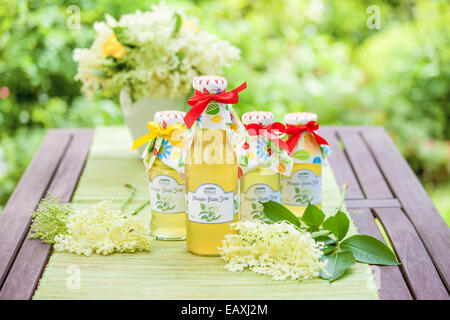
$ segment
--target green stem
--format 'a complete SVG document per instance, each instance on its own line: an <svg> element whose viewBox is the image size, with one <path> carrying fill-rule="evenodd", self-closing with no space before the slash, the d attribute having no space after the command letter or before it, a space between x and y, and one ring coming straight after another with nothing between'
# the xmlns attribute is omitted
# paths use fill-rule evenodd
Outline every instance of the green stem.
<svg viewBox="0 0 450 320"><path fill-rule="evenodd" d="M150 204L150 201L149 200L147 201L143 204L133 211L127 214L126 217L133 216L137 215L138 213L144 209L144 208Z"/></svg>
<svg viewBox="0 0 450 320"><path fill-rule="evenodd" d="M127 199L125 199L123 203L122 203L120 207L120 211L124 212L123 211L127 205L131 202L134 197L136 193L136 188L132 185L127 183L123 186L130 189L130 194Z"/></svg>
<svg viewBox="0 0 450 320"><path fill-rule="evenodd" d="M315 232L311 233L311 237L314 238L316 238L320 236L325 236L330 234L331 232L327 230L322 230Z"/></svg>
<svg viewBox="0 0 450 320"><path fill-rule="evenodd" d="M337 211L341 211L342 209L343 204L344 206L344 200L345 202L346 195L348 188L348 184L344 184L343 186L342 197L339 205L337 209Z"/></svg>
<svg viewBox="0 0 450 320"><path fill-rule="evenodd" d="M270 223L281 223L285 222L290 224L292 225L298 230L303 233L308 229L307 227L299 226L298 226L287 220L278 220L280 221L272 222Z"/></svg>

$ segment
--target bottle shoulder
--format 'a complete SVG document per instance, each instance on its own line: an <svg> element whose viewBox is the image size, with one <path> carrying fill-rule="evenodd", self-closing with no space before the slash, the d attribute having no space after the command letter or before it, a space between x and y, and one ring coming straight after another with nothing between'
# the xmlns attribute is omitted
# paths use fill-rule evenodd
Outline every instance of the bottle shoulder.
<svg viewBox="0 0 450 320"><path fill-rule="evenodd" d="M171 177L175 179L176 179L179 184L184 184L184 182L181 178L180 174L177 171L166 164L160 159L156 158L148 174L149 176L149 180L151 181L157 176L162 176L162 175Z"/></svg>

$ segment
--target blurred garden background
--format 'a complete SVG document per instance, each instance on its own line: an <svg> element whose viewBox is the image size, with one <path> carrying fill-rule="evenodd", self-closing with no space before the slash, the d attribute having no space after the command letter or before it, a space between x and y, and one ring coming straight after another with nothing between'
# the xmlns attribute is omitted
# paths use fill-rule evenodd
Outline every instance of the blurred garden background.
<svg viewBox="0 0 450 320"><path fill-rule="evenodd" d="M450 3L445 0L370 0L286 0L172 1L166 0L167 4L199 19L199 26L241 49L241 59L226 69L225 75L229 80L229 88L233 88L245 80L250 86L241 96L237 110L240 114L253 109L271 110L280 121L284 112L309 111L318 113L321 124L360 125L381 125L386 128L400 150L422 182L446 221L450 225L450 104ZM117 99L107 99L98 94L91 101L80 92L81 83L74 80L77 66L71 55L76 47L90 47L95 36L93 22L105 19L106 12L118 19L122 14L148 10L156 1L143 0L127 1L120 0L42 1L0 0L0 212L7 201L41 141L47 128L64 127L88 127L123 124L123 118ZM370 5L376 5L380 13L380 28L368 28L367 21L373 12L366 11ZM72 4L80 8L81 29L68 28Z"/></svg>

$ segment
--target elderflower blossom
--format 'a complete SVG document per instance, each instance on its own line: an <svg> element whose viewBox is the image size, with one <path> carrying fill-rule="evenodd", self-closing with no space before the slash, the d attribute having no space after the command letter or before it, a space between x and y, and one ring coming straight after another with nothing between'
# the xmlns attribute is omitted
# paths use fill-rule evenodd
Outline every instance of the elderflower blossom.
<svg viewBox="0 0 450 320"><path fill-rule="evenodd" d="M76 212L70 216L67 225L68 233L56 236L54 248L58 251L63 251L88 256L94 253L105 255L109 255L115 252L125 252L148 251L150 248L152 239L149 228L145 223L137 218L131 217L126 218L117 210L113 210L111 201L103 201L87 210Z"/></svg>
<svg viewBox="0 0 450 320"><path fill-rule="evenodd" d="M49 192L48 192L45 198L41 200L36 211L32 212L32 221L31 228L32 232L29 237L32 238L39 238L44 242L52 244L55 243L55 237L61 234L67 234L67 225L68 217L74 212L74 208L68 204L61 204L58 197Z"/></svg>
<svg viewBox="0 0 450 320"><path fill-rule="evenodd" d="M78 64L77 74L74 79L82 81L82 91L90 97L95 90L102 89L106 96L117 95L124 86L130 87L132 96L136 99L145 96L156 98L181 98L186 96L190 90L193 77L205 74L221 74L223 67L227 66L231 60L239 59L240 52L237 48L196 26L197 21L191 18L187 18L184 13L173 9L163 2L152 6L150 11L137 11L133 14L123 15L117 22L112 16L106 15L106 22L98 22L93 25L97 35L95 40L90 49L75 49L73 57Z"/></svg>
<svg viewBox="0 0 450 320"><path fill-rule="evenodd" d="M223 247L219 248L222 257L227 263L225 267L231 272L241 271L248 269L256 273L270 276L275 280L285 280L289 279L300 280L304 280L318 277L320 270L326 265L318 260L322 255L322 244L315 242L310 233L300 231L292 224L285 222L271 224L267 224L260 221L245 220L234 224L233 228L238 232L226 235Z"/></svg>

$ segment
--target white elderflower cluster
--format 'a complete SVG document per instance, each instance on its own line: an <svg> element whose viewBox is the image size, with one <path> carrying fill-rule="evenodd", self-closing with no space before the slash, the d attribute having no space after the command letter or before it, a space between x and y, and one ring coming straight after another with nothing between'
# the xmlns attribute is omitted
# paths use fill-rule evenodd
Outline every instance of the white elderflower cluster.
<svg viewBox="0 0 450 320"><path fill-rule="evenodd" d="M267 224L260 221L245 220L238 222L232 226L238 232L226 235L223 247L219 248L223 259L227 262L226 267L230 272L242 271L246 269L250 270L256 273L270 276L275 280L285 280L289 279L300 280L304 280L314 278L319 276L319 272L325 264L318 261L322 255L322 244L315 242L310 233L300 231L292 224L285 222Z"/></svg>
<svg viewBox="0 0 450 320"><path fill-rule="evenodd" d="M78 64L78 69L75 78L83 82L82 91L90 97L96 89L101 89L106 96L117 95L124 86L130 87L132 96L136 99L145 96L156 98L176 98L185 97L190 90L193 77L206 74L221 74L223 69L231 60L240 58L240 50L225 41L220 40L215 36L198 28L196 20L185 16L183 12L172 9L163 2L151 7L150 11L137 11L132 14L123 15L117 22L112 16L106 15L106 22L98 22L93 25L97 36L90 49L75 49L73 57Z"/></svg>
<svg viewBox="0 0 450 320"><path fill-rule="evenodd" d="M148 251L150 248L152 240L150 233L149 226L137 218L130 217L126 218L117 210L113 210L111 201L103 201L87 210L81 211L77 211L69 217L67 225L67 234L59 235L55 237L55 250L89 256L93 253L104 255L109 255L115 252L125 252Z"/></svg>

